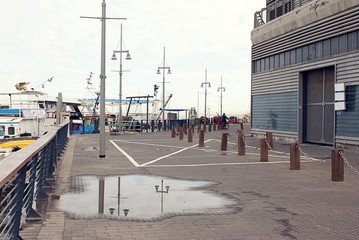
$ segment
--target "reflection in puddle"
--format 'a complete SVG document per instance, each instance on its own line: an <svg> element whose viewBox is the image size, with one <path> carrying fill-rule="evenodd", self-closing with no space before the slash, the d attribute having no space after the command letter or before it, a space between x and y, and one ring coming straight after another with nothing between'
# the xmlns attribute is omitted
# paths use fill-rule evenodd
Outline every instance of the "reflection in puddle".
<svg viewBox="0 0 359 240"><path fill-rule="evenodd" d="M203 190L203 188L214 184L213 182L203 181L188 181L156 176L142 175L125 175L121 176L76 176L71 178L71 184L69 192L61 196L56 205L60 210L68 212L72 217L85 218L108 218L126 220L140 220L145 221L156 220L177 215L208 214L228 214L237 212L233 205L237 203L233 200L208 190Z"/></svg>

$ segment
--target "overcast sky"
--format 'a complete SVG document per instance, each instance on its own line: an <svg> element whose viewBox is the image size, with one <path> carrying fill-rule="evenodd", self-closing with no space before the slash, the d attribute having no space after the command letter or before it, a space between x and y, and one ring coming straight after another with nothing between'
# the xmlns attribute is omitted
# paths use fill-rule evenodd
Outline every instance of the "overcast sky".
<svg viewBox="0 0 359 240"><path fill-rule="evenodd" d="M220 85L221 76L226 90L223 94L223 111L230 115L236 115L250 112L250 32L253 27L253 13L265 6L265 0L154 0L150 1L140 0L107 0L107 17L124 17L128 20L107 20L106 63L106 98L119 98L119 74L111 70L119 70L119 61L111 61L112 50L119 49L120 25L123 24L123 48L130 51L132 60L123 62L123 69L131 71L123 73L123 97L153 94L153 85L158 83L161 100L162 88L162 75L156 74L158 67L163 65L163 48L166 47L166 66L170 66L172 74L166 76L166 95L174 94L168 108L187 108L199 106L200 115L204 110L204 90L200 84L205 81L205 69L207 69L207 80L212 84L208 91L207 114L213 115L219 112L220 94L217 90ZM61 91L64 97L86 98L86 78L94 71L93 86L99 90L100 78L101 20L83 19L79 16L101 16L101 0L35 0L31 1L17 0L7 1L1 0L0 17L0 50L1 62L0 66L1 92L14 92L16 82L30 82L29 87L35 88L54 75L53 81L45 83L45 89L37 88L51 95L56 96Z"/></svg>

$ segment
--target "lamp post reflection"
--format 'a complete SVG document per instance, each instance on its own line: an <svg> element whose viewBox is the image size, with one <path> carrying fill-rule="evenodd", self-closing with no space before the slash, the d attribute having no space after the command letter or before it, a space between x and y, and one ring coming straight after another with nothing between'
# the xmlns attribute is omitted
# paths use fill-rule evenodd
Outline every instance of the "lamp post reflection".
<svg viewBox="0 0 359 240"><path fill-rule="evenodd" d="M118 200L117 204L118 209L117 213L119 217L120 215L120 199L122 198L120 193L121 187L120 189L121 184L120 177L118 177L118 189L117 196L116 196L112 198L117 198ZM108 209L110 210L109 211L111 215L113 215L115 210L116 209L112 207ZM130 209L123 209L125 217L126 215L127 217L129 210Z"/></svg>
<svg viewBox="0 0 359 240"><path fill-rule="evenodd" d="M163 190L163 178L161 181L161 190L157 190L159 189L159 185L155 185L156 193L161 193L161 213L163 213L163 195L164 193L168 193L169 191L170 186L165 186L166 188L166 190Z"/></svg>

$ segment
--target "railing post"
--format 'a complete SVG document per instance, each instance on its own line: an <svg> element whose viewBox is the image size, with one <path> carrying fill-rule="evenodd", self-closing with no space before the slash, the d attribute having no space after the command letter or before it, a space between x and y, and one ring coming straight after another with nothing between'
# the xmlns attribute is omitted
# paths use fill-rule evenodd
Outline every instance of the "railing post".
<svg viewBox="0 0 359 240"><path fill-rule="evenodd" d="M13 218L13 220L9 230L10 235L10 239L22 239L19 235L21 217L23 200L24 194L25 185L26 171L26 164L17 174L16 179L16 183L15 187L16 189L13 194L14 200L14 205L10 211L12 211L12 214L10 214L10 219Z"/></svg>
<svg viewBox="0 0 359 240"><path fill-rule="evenodd" d="M32 159L30 163L29 162L30 169L29 182L27 186L28 197L27 198L26 205L24 206L26 215L26 220L28 221L41 220L41 216L34 210L32 206L33 204L34 194L35 188L36 174L37 162L38 158L38 154L36 154Z"/></svg>
<svg viewBox="0 0 359 240"><path fill-rule="evenodd" d="M47 156L48 146L45 146L42 150L40 154L40 157L37 164L39 169L38 172L37 182L36 189L36 200L48 200L48 195L42 188L44 187L46 180L45 181L46 160Z"/></svg>

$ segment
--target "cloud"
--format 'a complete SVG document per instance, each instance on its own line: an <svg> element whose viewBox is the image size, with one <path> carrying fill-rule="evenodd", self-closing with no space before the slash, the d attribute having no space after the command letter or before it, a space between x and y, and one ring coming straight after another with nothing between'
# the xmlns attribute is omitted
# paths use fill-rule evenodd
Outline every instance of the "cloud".
<svg viewBox="0 0 359 240"><path fill-rule="evenodd" d="M228 0L221 1L209 0L184 1L166 0L141 1L131 0L107 0L107 17L127 17L126 21L114 20L107 20L106 62L107 76L106 96L113 98L118 97L118 74L110 71L119 69L119 61L110 61L112 51L118 47L120 35L120 24L123 23L124 48L131 51L132 61L124 61L123 68L132 70L123 74L123 97L139 94L152 94L154 84L162 81L162 75L156 75L157 68L163 64L163 47L166 46L166 64L171 67L173 75L165 75L169 82L166 86L166 95L173 93L174 97L171 101L171 106L181 108L196 107L201 83L204 79L204 69L208 68L208 78L212 83L214 90L219 86L221 75L227 90L223 106L226 112L238 114L248 110L250 99L250 46L250 32L253 27L253 13L264 6L263 0L248 1ZM69 2L57 0L48 1L42 0L26 1L16 0L4 2L0 11L1 31L3 36L0 40L0 54L1 58L0 79L9 82L1 91L15 91L14 86L18 81L30 81L32 86L37 86L51 76L55 76L53 82L46 84L45 92L56 96L59 90L64 96L85 98L86 79L90 72L95 72L94 87L99 84L101 44L101 20L80 19L80 16L101 16L101 0L78 0ZM212 109L218 108L218 96L215 91L210 97L209 104Z"/></svg>

